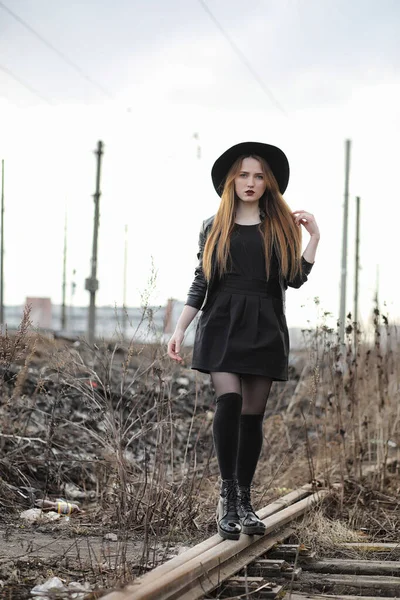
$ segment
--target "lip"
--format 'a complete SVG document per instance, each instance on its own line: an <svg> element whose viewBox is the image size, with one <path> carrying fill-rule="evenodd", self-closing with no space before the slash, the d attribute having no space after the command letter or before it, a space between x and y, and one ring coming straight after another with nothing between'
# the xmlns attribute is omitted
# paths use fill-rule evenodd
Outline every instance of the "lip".
<svg viewBox="0 0 400 600"><path fill-rule="evenodd" d="M251 190L249 190L245 192L247 195L254 195L255 192Z"/></svg>

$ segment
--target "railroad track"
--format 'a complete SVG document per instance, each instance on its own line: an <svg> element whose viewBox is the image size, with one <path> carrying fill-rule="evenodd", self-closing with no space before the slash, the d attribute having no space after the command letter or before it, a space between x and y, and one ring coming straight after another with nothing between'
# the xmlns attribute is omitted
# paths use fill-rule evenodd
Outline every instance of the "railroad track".
<svg viewBox="0 0 400 600"><path fill-rule="evenodd" d="M262 556L275 545L282 542L294 531L290 524L328 496L331 491L324 489L314 490L311 485L305 485L256 512L266 525L266 532L264 536L254 536L242 535L238 541L224 540L217 534L156 568L138 579L121 591L116 591L103 596L103 600L192 600L204 598L224 582L228 583L230 578ZM273 598L283 586L273 586L269 591L275 595L263 596Z"/></svg>
<svg viewBox="0 0 400 600"><path fill-rule="evenodd" d="M289 545L284 543L294 531L293 523L314 506L324 501L334 489L340 489L340 484L334 484L330 490L306 485L280 498L257 512L266 525L266 533L263 537L242 535L238 541L224 540L217 534L147 573L122 590L108 593L101 600L192 600L214 598L262 598L296 600L372 600L378 598L400 598L400 544L355 544L340 544L337 548L338 552L352 549L357 559L341 558L318 558L316 553L301 545Z"/></svg>

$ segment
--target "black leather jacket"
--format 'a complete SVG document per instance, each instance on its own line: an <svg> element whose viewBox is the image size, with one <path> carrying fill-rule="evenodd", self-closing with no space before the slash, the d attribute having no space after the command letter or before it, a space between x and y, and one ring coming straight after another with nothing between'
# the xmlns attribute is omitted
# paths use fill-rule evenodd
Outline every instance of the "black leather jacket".
<svg viewBox="0 0 400 600"><path fill-rule="evenodd" d="M213 253L211 277L209 283L205 278L202 267L203 252L206 241L215 217L214 215L203 221L199 236L199 249L197 256L199 262L195 270L195 277L189 289L187 300L185 304L191 306L200 310L204 310L208 301L211 297L218 281L216 274L215 263L215 248ZM313 267L313 263L309 263L302 256L302 275L297 277L292 281L288 281L282 276L280 276L280 282L282 306L282 312L285 313L285 292L288 286L298 288L307 281L308 275Z"/></svg>

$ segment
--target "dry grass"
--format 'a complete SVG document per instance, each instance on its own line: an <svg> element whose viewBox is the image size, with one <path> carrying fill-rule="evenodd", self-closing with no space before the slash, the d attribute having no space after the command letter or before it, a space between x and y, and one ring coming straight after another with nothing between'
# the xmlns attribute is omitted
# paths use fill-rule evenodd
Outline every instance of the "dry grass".
<svg viewBox="0 0 400 600"><path fill-rule="evenodd" d="M365 533L361 531L354 531L344 520L328 518L325 513L324 507L318 506L313 511L306 513L304 517L296 526L296 535L301 542L306 546L312 549L317 549L319 553L325 552L330 555L336 553L338 544L345 542L363 542L367 539Z"/></svg>
<svg viewBox="0 0 400 600"><path fill-rule="evenodd" d="M15 338L2 331L0 342L1 393L0 404L1 431L0 440L0 517L33 504L34 496L27 490L35 486L43 496L59 494L68 482L95 493L95 505L89 505L86 520L98 529L118 531L121 541L110 574L101 576L111 585L115 579L130 579L126 542L132 533L140 534L144 545L135 573L148 568L158 561L157 544L166 557L170 543L180 541L186 544L215 532L214 513L218 492L218 470L213 451L211 430L214 400L209 378L170 361L164 343L140 344L120 338L89 346L82 341L75 345L42 337L31 331L27 312ZM386 511L394 496L398 478L388 470L389 459L398 456L400 444L399 362L400 355L396 328L375 307L373 340L369 341L364 334L358 331L354 350L353 325L348 318L345 346L339 345L323 314L315 329L304 332L307 363L298 380L276 386L268 405L269 412L264 423L264 446L255 478L255 507L260 506L315 478L327 486L339 480L344 488L333 504L315 512L300 523L297 535L302 542L328 549L339 540L352 541L365 524L372 530L374 513L381 527L380 535L393 535L398 526L397 507L392 505L390 514ZM393 489L388 498L367 498L368 489L385 495L390 477ZM151 310L145 301L142 318L148 321L149 331L154 332ZM377 478L365 479L366 466L379 466ZM179 377L193 377L186 387L176 381ZM188 365L191 348L184 349Z"/></svg>

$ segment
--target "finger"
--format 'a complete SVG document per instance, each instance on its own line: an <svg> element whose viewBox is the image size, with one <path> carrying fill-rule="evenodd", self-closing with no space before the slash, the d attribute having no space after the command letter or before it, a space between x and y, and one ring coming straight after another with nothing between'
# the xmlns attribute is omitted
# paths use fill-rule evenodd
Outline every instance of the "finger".
<svg viewBox="0 0 400 600"><path fill-rule="evenodd" d="M310 215L304 214L306 215L301 215L294 220L298 223L300 222L307 223L315 222L314 221L314 219L312 215Z"/></svg>
<svg viewBox="0 0 400 600"><path fill-rule="evenodd" d="M312 220L315 218L309 213L301 213L295 217L295 220Z"/></svg>
<svg viewBox="0 0 400 600"><path fill-rule="evenodd" d="M295 224L299 225L300 221L300 220L305 218L307 214L305 211L298 211L295 213L293 213L293 217Z"/></svg>
<svg viewBox="0 0 400 600"><path fill-rule="evenodd" d="M167 350L168 351L168 355L172 358L174 357L175 353L175 342L173 341L171 342L169 342Z"/></svg>
<svg viewBox="0 0 400 600"><path fill-rule="evenodd" d="M179 362L183 360L181 357L174 352L170 356L173 360L178 361L179 361Z"/></svg>
<svg viewBox="0 0 400 600"><path fill-rule="evenodd" d="M303 210L299 210L292 213L295 217L298 216L296 217L302 216L306 216L313 217L312 213L310 213L307 211Z"/></svg>

